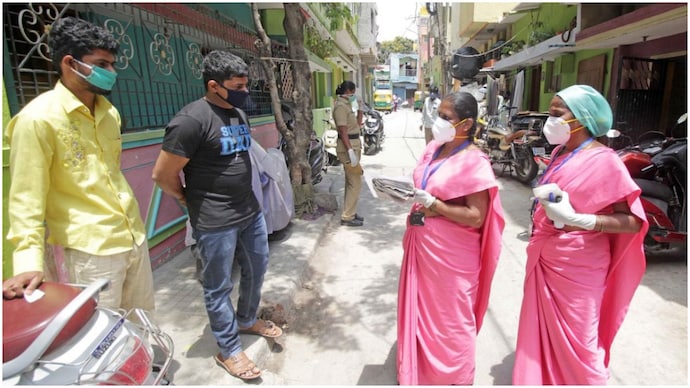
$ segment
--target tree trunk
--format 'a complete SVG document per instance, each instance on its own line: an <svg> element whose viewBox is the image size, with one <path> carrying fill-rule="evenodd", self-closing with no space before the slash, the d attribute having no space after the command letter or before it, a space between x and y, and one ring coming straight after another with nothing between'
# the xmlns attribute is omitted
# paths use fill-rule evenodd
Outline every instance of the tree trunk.
<svg viewBox="0 0 690 388"><path fill-rule="evenodd" d="M311 73L307 55L304 46L304 32L303 27L306 22L299 3L284 3L285 16L283 24L287 36L289 57L292 61L291 67L294 86L293 95L293 100L296 104L295 121L296 142L299 149L305 151L309 148L313 129L313 117L311 95ZM302 176L308 176L309 180L303 179L303 183L311 183L311 167L308 162L302 169Z"/></svg>
<svg viewBox="0 0 690 388"><path fill-rule="evenodd" d="M304 49L304 37L302 27L305 21L298 4L284 3L285 12L284 25L287 34L291 66L294 85L293 99L296 105L294 116L294 127L291 131L286 124L282 113L280 96L278 91L275 73L275 59L272 54L271 42L262 25L259 12L256 4L252 2L251 7L256 28L260 39L255 42L262 58L260 62L266 74L270 92L277 128L287 143L287 162L290 173L291 181L295 197L295 216L300 217L306 213L314 213L317 209L314 200L311 169L307 156L313 130L312 124L313 118L311 107L311 74L306 53Z"/></svg>

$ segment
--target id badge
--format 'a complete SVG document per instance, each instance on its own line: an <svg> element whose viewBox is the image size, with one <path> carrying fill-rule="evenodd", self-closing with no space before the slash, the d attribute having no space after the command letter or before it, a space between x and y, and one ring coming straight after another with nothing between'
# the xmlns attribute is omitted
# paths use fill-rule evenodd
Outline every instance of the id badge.
<svg viewBox="0 0 690 388"><path fill-rule="evenodd" d="M416 211L411 213L409 217L410 225L419 226L423 226L424 224L424 213L422 212Z"/></svg>

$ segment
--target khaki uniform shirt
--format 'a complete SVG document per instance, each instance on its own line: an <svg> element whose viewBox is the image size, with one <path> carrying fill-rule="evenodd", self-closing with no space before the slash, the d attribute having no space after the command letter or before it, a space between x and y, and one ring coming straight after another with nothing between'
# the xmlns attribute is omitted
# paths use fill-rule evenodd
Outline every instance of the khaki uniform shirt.
<svg viewBox="0 0 690 388"><path fill-rule="evenodd" d="M349 101L346 97L338 96L334 105L333 116L336 127L345 126L348 128L348 135L360 135L360 127L357 121L357 113L352 111L352 107ZM359 138L355 139L350 139L350 143L354 149L360 149L361 146ZM339 139L337 146L337 151L341 150L346 151L343 142Z"/></svg>

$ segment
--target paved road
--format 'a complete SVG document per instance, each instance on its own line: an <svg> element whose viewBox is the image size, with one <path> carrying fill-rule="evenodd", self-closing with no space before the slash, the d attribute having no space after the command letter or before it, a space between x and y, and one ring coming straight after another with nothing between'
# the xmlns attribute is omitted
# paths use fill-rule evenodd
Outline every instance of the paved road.
<svg viewBox="0 0 690 388"><path fill-rule="evenodd" d="M331 224L310 262L306 279L296 296L282 352L272 354L265 367L278 378L264 384L297 385L395 385L396 313L397 284L402 252L401 243L408 206L376 198L364 190L360 203L360 213L366 217L364 228L340 227L336 221ZM687 385L688 368L687 319L687 262L685 250L673 256L663 255L649 258L647 272L633 300L630 310L612 349L610 385ZM489 308L477 345L476 385L510 385L524 270L530 189L505 176L499 180L506 219L503 250L493 285ZM383 151L375 156L363 156L362 164L367 173L392 176L409 174L424 146L423 134L418 130L420 114L407 109L385 116L386 137ZM342 171L332 167L325 179L342 204Z"/></svg>

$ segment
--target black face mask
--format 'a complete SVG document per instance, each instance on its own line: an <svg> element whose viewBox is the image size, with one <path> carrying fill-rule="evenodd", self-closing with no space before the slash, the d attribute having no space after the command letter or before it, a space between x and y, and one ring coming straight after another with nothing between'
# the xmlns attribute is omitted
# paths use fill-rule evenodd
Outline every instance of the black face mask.
<svg viewBox="0 0 690 388"><path fill-rule="evenodd" d="M241 91L228 89L219 82L218 84L222 87L227 91L227 97L223 98L220 94L216 93L228 103L234 107L242 108L244 104L249 96L248 92Z"/></svg>

